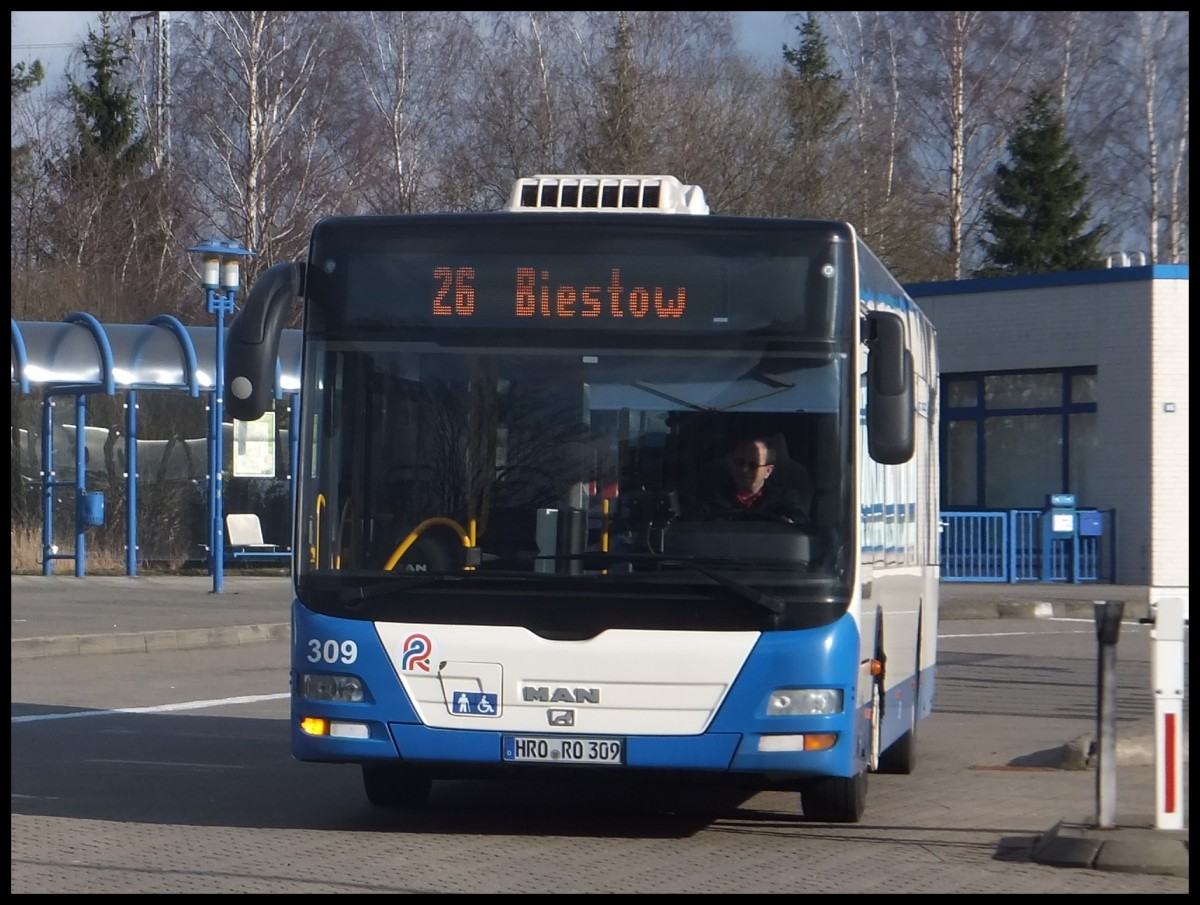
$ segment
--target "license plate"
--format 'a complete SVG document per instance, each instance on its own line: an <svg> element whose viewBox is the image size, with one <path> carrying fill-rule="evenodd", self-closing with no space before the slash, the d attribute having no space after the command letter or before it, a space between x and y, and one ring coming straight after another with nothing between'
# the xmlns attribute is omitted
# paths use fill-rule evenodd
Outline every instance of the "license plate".
<svg viewBox="0 0 1200 905"><path fill-rule="evenodd" d="M624 743L623 739L555 736L503 736L503 760L514 762L566 763L619 765L624 762Z"/></svg>

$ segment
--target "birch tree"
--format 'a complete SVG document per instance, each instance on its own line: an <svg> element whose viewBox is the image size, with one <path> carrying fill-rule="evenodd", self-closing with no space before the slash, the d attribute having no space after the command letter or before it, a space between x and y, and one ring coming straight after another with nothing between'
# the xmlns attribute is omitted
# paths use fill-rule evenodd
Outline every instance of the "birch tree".
<svg viewBox="0 0 1200 905"><path fill-rule="evenodd" d="M1145 132L1147 190L1145 196L1150 262L1175 263L1186 260L1189 231L1187 177L1190 101L1190 82L1185 68L1174 65L1180 48L1186 59L1189 23L1187 13L1141 11L1136 13L1141 63L1139 106ZM1163 53L1166 47L1175 50L1177 54Z"/></svg>
<svg viewBox="0 0 1200 905"><path fill-rule="evenodd" d="M1003 125L1018 118L1032 64L1026 49L1033 21L1026 15L971 11L898 13L893 21L905 38L906 52L898 57L905 101L909 105L916 154L926 169L941 176L941 184L930 184L940 204L951 278L960 278L966 266L965 257L972 233L977 229L990 172L1003 149Z"/></svg>
<svg viewBox="0 0 1200 905"><path fill-rule="evenodd" d="M364 12L355 29L357 39L352 55L358 89L346 102L352 106L360 102L363 108L353 132L353 141L361 147L360 208L375 213L405 213L442 207L442 164L462 135L459 123L467 69L462 63L475 51L475 34L465 13L401 12Z"/></svg>
<svg viewBox="0 0 1200 905"><path fill-rule="evenodd" d="M350 94L350 70L341 64L347 47L347 17L315 13L264 11L199 13L179 20L181 75L174 119L183 164L178 169L192 177L194 212L198 227L240 242L257 254L246 264L246 284L263 266L303 256L313 223L318 217L341 211L358 185L354 145L349 142L351 112L341 104Z"/></svg>

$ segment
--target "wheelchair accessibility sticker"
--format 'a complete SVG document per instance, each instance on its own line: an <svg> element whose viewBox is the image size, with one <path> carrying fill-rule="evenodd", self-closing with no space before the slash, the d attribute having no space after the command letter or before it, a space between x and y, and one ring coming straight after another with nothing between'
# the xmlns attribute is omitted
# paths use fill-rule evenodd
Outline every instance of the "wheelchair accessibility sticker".
<svg viewBox="0 0 1200 905"><path fill-rule="evenodd" d="M457 691L452 694L452 712L457 715L493 717L498 716L498 695L479 692Z"/></svg>

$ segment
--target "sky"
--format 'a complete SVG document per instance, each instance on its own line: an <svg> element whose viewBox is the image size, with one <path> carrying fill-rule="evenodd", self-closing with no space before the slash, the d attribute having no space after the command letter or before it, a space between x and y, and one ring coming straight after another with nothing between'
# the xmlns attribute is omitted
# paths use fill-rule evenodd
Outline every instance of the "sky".
<svg viewBox="0 0 1200 905"><path fill-rule="evenodd" d="M30 62L39 58L46 68L48 78L61 78L68 55L80 45L86 37L89 24L95 26L98 22L99 12L61 11L40 12L24 11L12 11L10 15L12 34L11 63Z"/></svg>
<svg viewBox="0 0 1200 905"><path fill-rule="evenodd" d="M10 14L12 33L12 64L40 59L46 68L48 81L62 79L68 57L86 38L89 26L98 28L99 12L61 11L36 12L32 11L15 11ZM734 12L743 47L748 51L766 58L777 57L784 43L795 44L794 26L788 21L792 13L775 11L761 12Z"/></svg>

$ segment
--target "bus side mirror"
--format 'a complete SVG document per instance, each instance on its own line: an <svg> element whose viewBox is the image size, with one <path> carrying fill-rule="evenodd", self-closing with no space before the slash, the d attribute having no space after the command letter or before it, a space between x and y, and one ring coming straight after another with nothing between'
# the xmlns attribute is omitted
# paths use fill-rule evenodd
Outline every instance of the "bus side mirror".
<svg viewBox="0 0 1200 905"><path fill-rule="evenodd" d="M914 373L912 353L906 348L904 322L898 314L876 311L867 314L865 326L868 350L866 408L868 450L871 458L883 464L900 464L910 460L914 452L915 421L914 404Z"/></svg>
<svg viewBox="0 0 1200 905"><path fill-rule="evenodd" d="M274 265L262 273L251 288L244 306L232 319L227 336L224 399L226 411L232 418L245 421L256 421L272 404L279 342L285 322L296 297L303 293L305 266L301 261Z"/></svg>

